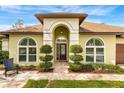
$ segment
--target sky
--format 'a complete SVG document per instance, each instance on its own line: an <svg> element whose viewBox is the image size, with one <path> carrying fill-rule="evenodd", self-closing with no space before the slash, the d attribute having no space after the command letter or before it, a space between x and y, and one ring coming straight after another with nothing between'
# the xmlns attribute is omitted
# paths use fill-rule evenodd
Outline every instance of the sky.
<svg viewBox="0 0 124 93"><path fill-rule="evenodd" d="M123 4L122 6L113 5L115 6L109 5L104 5L106 6L100 5L80 5L82 6L76 5L67 5L36 5L30 6L32 5L13 5L15 6L10 5L8 6L0 6L0 31L1 31L12 28L12 26L17 20L18 19L22 19L24 21L24 25L26 26L29 25L40 24L40 23L36 18L34 15L34 14L45 13L63 12L70 13L84 13L88 14L88 16L85 20L85 21L99 23L104 23L104 24L120 26L124 27L124 8Z"/></svg>

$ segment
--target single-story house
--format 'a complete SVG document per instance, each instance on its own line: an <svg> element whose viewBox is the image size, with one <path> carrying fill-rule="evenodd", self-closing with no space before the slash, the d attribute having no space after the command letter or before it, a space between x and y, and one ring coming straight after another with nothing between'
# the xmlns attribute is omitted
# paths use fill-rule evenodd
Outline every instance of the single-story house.
<svg viewBox="0 0 124 93"><path fill-rule="evenodd" d="M23 28L16 29L12 29L5 31L0 32L0 34L2 37L2 50L10 51L9 52L9 54L10 58L14 58L14 62L16 63L23 64L38 64L40 61L39 56L41 55L40 53L40 49L42 45L47 44L51 45L53 49L53 55L54 57L53 62L63 62L61 61L70 62L69 57L70 53L69 50L69 46L75 44L79 44L81 45L83 49L83 53L82 54L84 59L81 63L95 63L116 64L124 64L124 28L122 27L108 25L103 23L99 24L97 23L85 22L85 18L89 15L85 14L79 13L50 13L48 14L35 14L35 17L39 20L41 24L39 25L28 26Z"/></svg>

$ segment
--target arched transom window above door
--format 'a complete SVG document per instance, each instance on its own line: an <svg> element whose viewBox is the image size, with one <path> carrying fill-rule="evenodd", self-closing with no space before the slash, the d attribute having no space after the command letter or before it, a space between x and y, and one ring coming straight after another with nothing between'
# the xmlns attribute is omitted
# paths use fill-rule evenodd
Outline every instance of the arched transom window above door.
<svg viewBox="0 0 124 93"><path fill-rule="evenodd" d="M21 62L27 63L30 62L36 62L37 60L37 49L35 40L32 39L32 38L26 37L28 38L24 38L19 42L18 49L18 61Z"/></svg>
<svg viewBox="0 0 124 93"><path fill-rule="evenodd" d="M98 38L93 38L89 40L86 44L86 57L85 58L87 63L104 63L104 44L102 40Z"/></svg>
<svg viewBox="0 0 124 93"><path fill-rule="evenodd" d="M63 36L61 36L57 38L56 41L58 43L66 43L67 41L65 37Z"/></svg>

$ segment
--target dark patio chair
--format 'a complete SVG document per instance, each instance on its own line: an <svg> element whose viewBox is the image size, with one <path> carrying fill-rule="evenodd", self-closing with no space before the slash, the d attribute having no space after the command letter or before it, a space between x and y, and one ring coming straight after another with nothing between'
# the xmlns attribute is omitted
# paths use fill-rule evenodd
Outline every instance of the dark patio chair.
<svg viewBox="0 0 124 93"><path fill-rule="evenodd" d="M5 69L5 77L7 77L7 72L10 71L16 71L17 75L18 73L18 68L19 68L17 64L16 66L13 62L13 58L9 58L11 59L4 60L3 65L4 63Z"/></svg>

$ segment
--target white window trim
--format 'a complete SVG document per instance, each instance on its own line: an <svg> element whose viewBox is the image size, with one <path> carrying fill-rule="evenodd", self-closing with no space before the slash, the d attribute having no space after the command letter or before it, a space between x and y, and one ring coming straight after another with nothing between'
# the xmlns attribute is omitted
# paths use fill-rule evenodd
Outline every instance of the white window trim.
<svg viewBox="0 0 124 93"><path fill-rule="evenodd" d="M97 63L101 64L105 63L105 44L102 39L98 38L92 38L88 39L88 40L85 44L85 50L84 53L85 51L84 57L85 55L84 59L84 63ZM102 62L96 62L96 55L99 55L97 54L96 53L96 48L103 48L104 52L103 50L104 54L99 54L102 55L104 56L104 61ZM87 42L92 39L97 39L102 41L103 42L103 46L87 46ZM94 62L87 62L86 60L86 56L89 55L93 55L94 57ZM93 48L94 50L94 54L86 54L86 48Z"/></svg>
<svg viewBox="0 0 124 93"><path fill-rule="evenodd" d="M29 63L29 64L36 63L34 64L38 63L38 50L37 43L35 39L31 37L24 37L20 39L17 46L18 46L17 49L17 61L20 63L26 64ZM25 39L26 38L30 38L34 40L36 44L37 45L29 45L25 46L21 45L23 46L19 45L21 40ZM29 59L29 55L28 51L29 53L29 48L36 48L36 55L35 53L36 57L36 61L32 62L34 61L30 62L28 61ZM19 48L26 48L26 61L19 61Z"/></svg>

